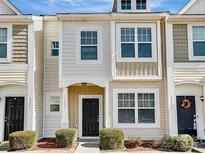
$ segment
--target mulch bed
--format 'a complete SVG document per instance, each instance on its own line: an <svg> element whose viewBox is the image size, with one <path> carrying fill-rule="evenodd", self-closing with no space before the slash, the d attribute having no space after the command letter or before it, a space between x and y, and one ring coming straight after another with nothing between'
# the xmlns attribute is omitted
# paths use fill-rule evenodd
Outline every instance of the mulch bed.
<svg viewBox="0 0 205 154"><path fill-rule="evenodd" d="M77 146L77 144L75 147L69 148L58 148L56 141L56 139L43 139L39 141L35 147L28 149L21 150L15 151L13 152L19 152L34 153L74 153Z"/></svg>

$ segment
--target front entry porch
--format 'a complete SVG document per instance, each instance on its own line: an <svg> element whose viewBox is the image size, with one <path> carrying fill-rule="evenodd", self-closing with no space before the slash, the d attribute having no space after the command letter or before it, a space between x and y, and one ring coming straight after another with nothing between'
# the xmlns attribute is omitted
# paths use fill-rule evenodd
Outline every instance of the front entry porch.
<svg viewBox="0 0 205 154"><path fill-rule="evenodd" d="M196 140L205 140L205 105L204 98L205 90L204 86L197 84L186 83L182 84L176 85L176 100L177 122L178 134L188 134L194 138Z"/></svg>
<svg viewBox="0 0 205 154"><path fill-rule="evenodd" d="M94 139L98 138L100 129L104 128L105 127L106 119L104 118L106 113L105 111L106 105L106 87L102 87L92 84L88 84L82 83L84 84L76 84L72 85L67 88L67 99L63 99L68 101L67 102L67 107L64 105L62 108L62 119L66 120L67 119L63 116L67 116L68 126L64 126L64 128L77 128L79 131L79 138L82 139ZM66 111L67 108L67 112Z"/></svg>

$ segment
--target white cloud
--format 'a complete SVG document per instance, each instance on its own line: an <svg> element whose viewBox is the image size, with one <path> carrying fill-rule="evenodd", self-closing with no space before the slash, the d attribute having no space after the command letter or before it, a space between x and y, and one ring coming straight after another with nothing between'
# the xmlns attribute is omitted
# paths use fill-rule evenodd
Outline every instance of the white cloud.
<svg viewBox="0 0 205 154"><path fill-rule="evenodd" d="M152 8L157 8L161 7L163 3L165 0L152 0L151 7Z"/></svg>

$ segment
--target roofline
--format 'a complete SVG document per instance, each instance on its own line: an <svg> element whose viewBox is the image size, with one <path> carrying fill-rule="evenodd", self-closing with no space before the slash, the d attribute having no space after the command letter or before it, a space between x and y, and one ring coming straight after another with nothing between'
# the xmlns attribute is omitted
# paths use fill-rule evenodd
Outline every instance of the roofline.
<svg viewBox="0 0 205 154"><path fill-rule="evenodd" d="M23 14L13 3L9 0L3 0L4 3L13 11L18 15L22 15Z"/></svg>
<svg viewBox="0 0 205 154"><path fill-rule="evenodd" d="M77 20L75 21L97 20L99 21L112 20L146 20L154 21L159 20L166 17L166 16L170 14L166 13L137 13L139 14L133 13L107 13L105 14L57 14L58 20L62 21L69 20L67 21L72 21Z"/></svg>
<svg viewBox="0 0 205 154"><path fill-rule="evenodd" d="M166 17L166 21L169 22L176 22L180 23L184 22L188 23L186 22L205 22L205 15L195 14L196 15L190 14L192 15L188 14L177 14L175 15L170 15Z"/></svg>
<svg viewBox="0 0 205 154"><path fill-rule="evenodd" d="M193 5L198 1L196 0L191 0L177 13L179 14L183 14L190 9L192 5Z"/></svg>
<svg viewBox="0 0 205 154"><path fill-rule="evenodd" d="M18 15L20 16L14 15L0 15L0 22L7 23L15 23L13 22L18 23L32 23L37 20L42 20L43 18L39 16L27 15Z"/></svg>

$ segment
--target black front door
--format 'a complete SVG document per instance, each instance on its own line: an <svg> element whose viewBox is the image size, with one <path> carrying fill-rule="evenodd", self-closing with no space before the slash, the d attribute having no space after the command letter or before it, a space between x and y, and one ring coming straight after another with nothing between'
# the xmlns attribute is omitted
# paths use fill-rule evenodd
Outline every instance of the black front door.
<svg viewBox="0 0 205 154"><path fill-rule="evenodd" d="M198 136L197 135L196 122L196 116L195 101L195 97L193 96L177 96L177 107L178 125L178 133L181 134L188 134L194 137Z"/></svg>
<svg viewBox="0 0 205 154"><path fill-rule="evenodd" d="M6 98L5 115L5 126L4 137L5 141L9 139L8 138L9 134L16 131L20 131L24 129L24 97L8 97Z"/></svg>
<svg viewBox="0 0 205 154"><path fill-rule="evenodd" d="M87 136L92 137L99 136L99 99L95 98L84 98L82 102L82 136Z"/></svg>

